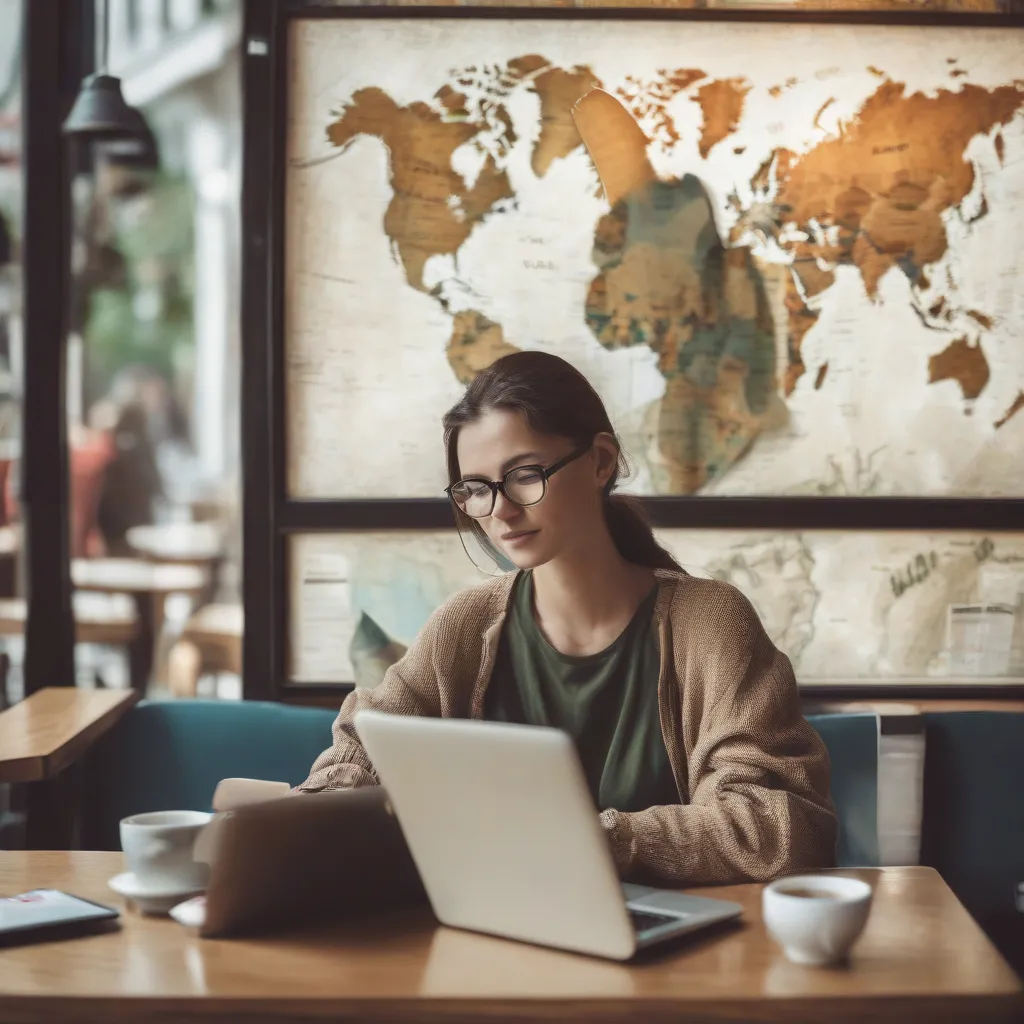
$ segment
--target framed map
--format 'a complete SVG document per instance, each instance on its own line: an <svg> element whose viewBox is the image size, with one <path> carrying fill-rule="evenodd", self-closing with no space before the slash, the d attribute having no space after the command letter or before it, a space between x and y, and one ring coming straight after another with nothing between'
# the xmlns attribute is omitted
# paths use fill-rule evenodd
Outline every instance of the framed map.
<svg viewBox="0 0 1024 1024"><path fill-rule="evenodd" d="M643 495L1009 497L1024 496L1024 32L1014 28L757 21L499 17L416 17L294 19L288 48L283 267L287 493L292 499L438 498L444 485L439 417L474 374L502 353L528 347L556 352L576 364L599 389L637 470L630 487ZM570 115L575 100L597 86L619 98L650 139L648 155L670 198L658 216L625 202L610 210Z"/></svg>
<svg viewBox="0 0 1024 1024"><path fill-rule="evenodd" d="M728 580L750 599L773 642L789 656L804 689L859 685L920 686L978 685L978 678L963 678L950 651L949 608L975 602L1018 605L1016 630L1005 679L1024 677L1024 621L1017 596L1024 588L1024 533L991 535L970 533L875 533L660 530L658 537L690 574ZM486 579L467 557L455 530L438 531L358 531L297 535L290 538L290 679L307 683L354 682L370 687L413 640L431 612L456 591Z"/></svg>
<svg viewBox="0 0 1024 1024"><path fill-rule="evenodd" d="M690 572L729 580L747 595L808 693L1002 695L1024 686L1024 181L1024 17L1007 13L937 13L920 5L861 12L713 10L364 6L273 0L246 4L244 315L246 697L333 702L349 685L374 685L447 595L482 578L463 548L444 494L441 418L473 376L504 352L539 348L568 358L597 386L636 468L627 487L641 496L663 542ZM577 100L599 87L641 126L657 187L610 205L571 115Z"/></svg>

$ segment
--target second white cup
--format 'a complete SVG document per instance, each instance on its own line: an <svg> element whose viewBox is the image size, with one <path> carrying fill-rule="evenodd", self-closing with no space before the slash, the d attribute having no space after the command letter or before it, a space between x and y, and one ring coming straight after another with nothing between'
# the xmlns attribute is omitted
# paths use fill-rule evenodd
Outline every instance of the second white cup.
<svg viewBox="0 0 1024 1024"><path fill-rule="evenodd" d="M194 859L194 847L196 838L213 817L209 813L194 811L161 811L133 815L120 822L120 839L128 867L140 887L156 892L173 893L197 892L207 885L209 870L208 865Z"/></svg>
<svg viewBox="0 0 1024 1024"><path fill-rule="evenodd" d="M788 959L798 964L821 965L836 963L844 958L862 933L869 915L873 891L870 885L860 880L838 875L803 875L779 879L764 888L762 902L763 918L768 931L782 947Z"/></svg>

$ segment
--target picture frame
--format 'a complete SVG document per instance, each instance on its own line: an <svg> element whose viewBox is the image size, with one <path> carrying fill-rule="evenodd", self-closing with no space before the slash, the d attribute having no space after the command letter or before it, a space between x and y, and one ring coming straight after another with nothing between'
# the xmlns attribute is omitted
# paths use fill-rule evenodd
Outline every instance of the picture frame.
<svg viewBox="0 0 1024 1024"><path fill-rule="evenodd" d="M650 8L628 7L460 7L350 6L331 3L249 0L246 19L243 222L247 225L243 263L243 458L245 469L245 515L246 697L298 700L335 700L352 686L350 679L327 685L290 678L288 627L291 611L289 547L292 536L339 531L442 530L455 526L447 498L300 500L288 496L284 233L286 218L285 156L289 90L286 59L290 27L298 20L502 19L543 24L556 21L659 21L667 24L713 22L776 24L891 25L1024 29L1024 16L1015 10L939 9L920 4L831 6L822 10L790 5ZM666 528L752 530L890 531L1004 533L1024 530L1024 498L749 496L650 496L641 499L655 525ZM951 687L938 682L935 688L950 696Z"/></svg>

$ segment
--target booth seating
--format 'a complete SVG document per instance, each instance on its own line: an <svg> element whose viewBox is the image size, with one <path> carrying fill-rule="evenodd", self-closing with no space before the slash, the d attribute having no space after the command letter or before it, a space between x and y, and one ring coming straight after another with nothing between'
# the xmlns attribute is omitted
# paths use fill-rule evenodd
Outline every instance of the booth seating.
<svg viewBox="0 0 1024 1024"><path fill-rule="evenodd" d="M119 849L118 821L129 814L162 809L209 809L216 784L224 777L240 776L301 783L317 755L330 744L335 711L274 703L183 700L138 703L92 752L88 758L81 835L84 849ZM1024 881L1024 713L969 712L925 715L926 746L920 863L935 867L1015 968L1024 975L1024 916L1016 907L1017 884ZM832 795L841 822L836 862L842 867L879 865L879 721L877 715L844 713L808 716L828 747L832 768Z"/></svg>

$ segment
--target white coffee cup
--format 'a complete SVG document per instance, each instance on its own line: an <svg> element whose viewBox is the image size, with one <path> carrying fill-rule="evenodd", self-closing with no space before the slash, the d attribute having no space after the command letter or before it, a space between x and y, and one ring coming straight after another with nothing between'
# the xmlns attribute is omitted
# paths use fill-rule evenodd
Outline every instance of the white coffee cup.
<svg viewBox="0 0 1024 1024"><path fill-rule="evenodd" d="M191 893L204 889L208 881L209 866L195 859L193 850L196 839L212 817L210 813L194 811L159 811L130 816L120 821L120 837L127 864L139 887L155 892L174 893Z"/></svg>
<svg viewBox="0 0 1024 1024"><path fill-rule="evenodd" d="M844 958L862 933L870 912L873 892L871 886L860 880L839 875L804 875L782 878L772 883L763 890L762 904L763 918L768 931L783 948L788 959L797 964L822 965L836 963Z"/></svg>

